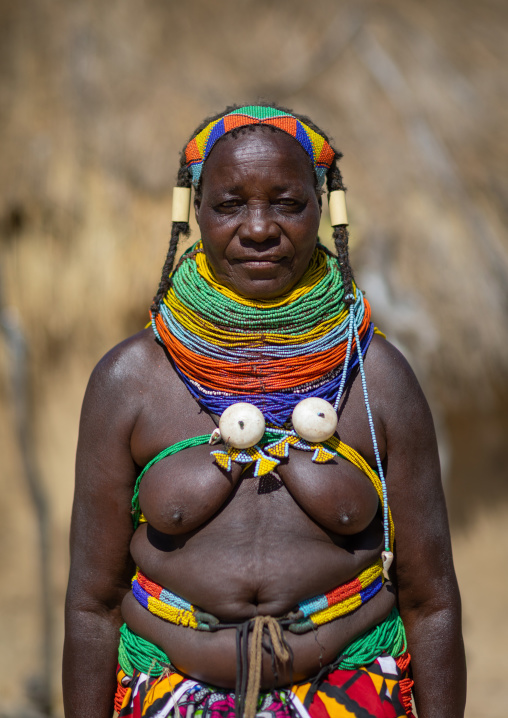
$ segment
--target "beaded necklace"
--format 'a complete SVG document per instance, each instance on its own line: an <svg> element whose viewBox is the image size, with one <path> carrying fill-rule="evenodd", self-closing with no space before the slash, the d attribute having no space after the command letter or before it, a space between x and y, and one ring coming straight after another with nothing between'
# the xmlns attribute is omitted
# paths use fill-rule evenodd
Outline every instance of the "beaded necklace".
<svg viewBox="0 0 508 718"><path fill-rule="evenodd" d="M345 298L343 282L337 261L318 244L304 275L294 287L276 299L254 301L238 295L217 282L203 252L202 243L198 242L184 256L172 275L172 283L156 316L150 316L154 334L171 356L176 370L190 392L209 413L223 415L230 408L242 401L257 408L268 424L263 439L263 428L255 445L229 445L211 452L219 466L230 471L232 461L242 464L254 464L254 477L270 473L287 456L289 447L313 452L312 461L322 463L335 459L337 455L332 442L306 440L292 428L290 420L296 407L305 399L316 398L332 403L337 412L346 383L356 366L359 370L383 499L383 517L385 541L383 564L386 578L393 556L386 486L371 413L362 358L373 336L374 328L370 321L370 305L353 283L353 294ZM219 429L211 435L210 443L221 440Z"/></svg>
<svg viewBox="0 0 508 718"><path fill-rule="evenodd" d="M172 284L152 325L156 336L167 349L179 374L192 395L210 412L219 415L229 406L239 401L246 401L258 407L269 423L282 428L287 423L296 404L307 396L316 396L334 402L341 382L348 341L349 314L344 298L343 282L337 262L318 246L307 271L294 288L275 300L262 300L255 302L235 294L217 283L198 244L174 274ZM370 306L358 290L352 308L363 352L368 348L374 329L370 323ZM352 349L354 357L347 368L347 379L358 363L355 338Z"/></svg>

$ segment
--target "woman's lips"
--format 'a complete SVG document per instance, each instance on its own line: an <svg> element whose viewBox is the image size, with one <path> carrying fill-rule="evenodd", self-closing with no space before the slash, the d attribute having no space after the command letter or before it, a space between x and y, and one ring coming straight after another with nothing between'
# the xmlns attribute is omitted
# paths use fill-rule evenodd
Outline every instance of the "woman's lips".
<svg viewBox="0 0 508 718"><path fill-rule="evenodd" d="M272 264L276 264L282 261L285 257L263 256L261 257L254 257L238 258L234 261L242 264L255 266L258 265Z"/></svg>

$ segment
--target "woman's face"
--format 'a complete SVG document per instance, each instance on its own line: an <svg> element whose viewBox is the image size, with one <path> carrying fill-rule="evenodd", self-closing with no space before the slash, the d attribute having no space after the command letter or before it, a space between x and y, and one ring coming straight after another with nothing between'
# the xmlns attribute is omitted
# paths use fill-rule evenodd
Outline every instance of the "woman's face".
<svg viewBox="0 0 508 718"><path fill-rule="evenodd" d="M298 142L285 133L258 128L235 138L228 134L215 145L203 168L201 197L195 200L196 218L200 228L205 254L218 280L239 294L252 299L267 299L276 297L295 285L304 274L315 247L321 212L320 200L316 192L315 177L310 160Z"/></svg>

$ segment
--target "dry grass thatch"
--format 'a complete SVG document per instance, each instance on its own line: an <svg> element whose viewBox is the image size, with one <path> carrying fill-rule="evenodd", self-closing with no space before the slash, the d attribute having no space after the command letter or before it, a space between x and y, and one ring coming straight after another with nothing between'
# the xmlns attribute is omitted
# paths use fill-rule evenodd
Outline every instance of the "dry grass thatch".
<svg viewBox="0 0 508 718"><path fill-rule="evenodd" d="M303 0L275 3L244 0L222 4L191 0L184 5L158 0L147 6L138 0L77 4L33 0L22 4L3 3L2 52L3 160L0 171L3 262L8 271L6 295L18 308L45 357L58 357L77 345L95 353L140 324L157 280L168 232L169 196L176 168L176 154L192 128L205 115L232 101L267 96L307 112L332 133L345 154L342 168L348 184L354 252L359 277L390 336L409 352L418 370L440 395L460 402L460 393L482 392L506 380L508 367L506 310L508 278L508 245L503 219L506 212L506 102L506 45L503 41L504 5L492 1L480 4L447 1L317 2L311 11Z"/></svg>

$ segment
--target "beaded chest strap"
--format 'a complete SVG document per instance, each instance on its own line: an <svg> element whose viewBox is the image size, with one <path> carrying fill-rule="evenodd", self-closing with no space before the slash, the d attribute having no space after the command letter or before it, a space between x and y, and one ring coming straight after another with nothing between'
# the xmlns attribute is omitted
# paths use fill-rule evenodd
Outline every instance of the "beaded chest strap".
<svg viewBox="0 0 508 718"><path fill-rule="evenodd" d="M358 468L372 483L378 495L381 505L384 510L384 497L382 483L377 473L357 451L335 437L331 438L322 444L315 444L315 451L321 451L329 453L333 458L342 457ZM134 528L138 527L139 523L144 521L139 504L139 492L142 479L150 468L164 459L186 449L210 443L211 433L190 438L174 444L164 449L151 460L143 469L138 476L135 485L131 505L131 511ZM269 458L276 457L278 451L285 455L289 448L301 448L285 438L280 439L280 435L268 429L260 442L267 453L270 446L273 453L269 454ZM389 545L393 547L394 528L390 510L388 510ZM248 461L253 462L252 457Z"/></svg>

